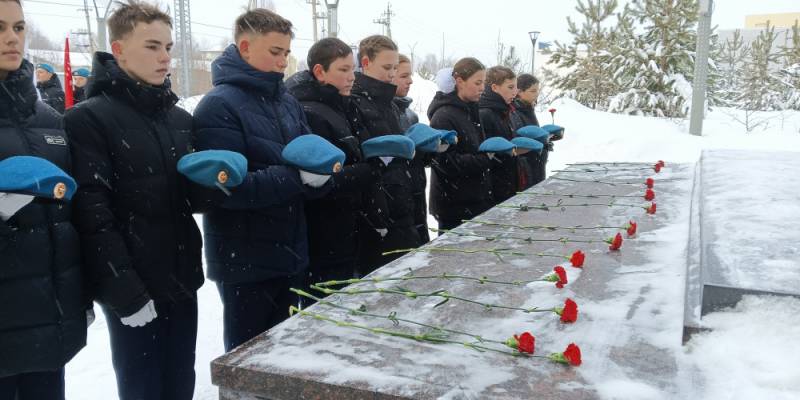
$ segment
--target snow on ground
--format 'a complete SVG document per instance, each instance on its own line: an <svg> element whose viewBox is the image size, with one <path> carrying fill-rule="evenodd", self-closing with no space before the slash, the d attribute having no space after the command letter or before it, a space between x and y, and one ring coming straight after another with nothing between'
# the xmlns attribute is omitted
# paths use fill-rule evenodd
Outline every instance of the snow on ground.
<svg viewBox="0 0 800 400"><path fill-rule="evenodd" d="M556 108L555 122L566 127L566 138L556 143L547 168L551 171L563 168L567 163L586 161L637 161L696 162L703 149L718 148L752 150L800 151L800 112L765 113L759 118L767 118L769 125L748 133L731 115L743 121L745 115L741 110L717 109L708 113L703 137L688 135L688 121L629 116L592 111L569 99L561 99L537 109L541 124L551 123L551 116L543 109ZM793 365L800 351L800 300L788 298L753 298L741 302L734 310L714 313L704 317L704 324L714 330L693 338L684 349L686 362L694 365L707 380L704 399L751 399L755 398L800 399L800 370ZM66 366L67 399L74 400L117 399L105 320L96 306L97 320L89 329L88 345ZM196 364L197 382L194 398L202 400L217 399L217 390L210 382L210 362L222 353L222 307L213 282L207 282L199 291L199 327ZM426 111L437 86L416 76L410 95L415 101L411 107L419 114L421 122L427 122ZM598 393L605 398L648 398L648 388L605 385ZM198 95L179 104L191 112L202 97ZM434 219L428 221L435 227Z"/></svg>

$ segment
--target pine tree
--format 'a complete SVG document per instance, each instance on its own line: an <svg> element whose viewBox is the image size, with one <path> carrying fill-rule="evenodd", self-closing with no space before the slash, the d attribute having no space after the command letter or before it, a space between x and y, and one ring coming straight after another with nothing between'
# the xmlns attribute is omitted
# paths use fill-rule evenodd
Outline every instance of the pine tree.
<svg viewBox="0 0 800 400"><path fill-rule="evenodd" d="M744 41L741 35L741 31L737 29L733 32L733 36L727 39L718 47L718 51L712 52L712 58L716 63L720 77L713 89L717 94L721 101L720 105L731 107L736 107L736 99L740 96L742 85L742 77L745 63L750 54L750 47Z"/></svg>
<svg viewBox="0 0 800 400"><path fill-rule="evenodd" d="M691 102L691 82L693 73L696 42L696 32L698 4L696 0L634 0L630 9L630 18L642 25L643 35L637 37L632 27L624 28L630 30L630 34L621 36L621 40L615 48L615 62L612 66L623 85L623 90L612 99L609 110L614 112L665 117L684 117L688 112ZM620 21L620 29L626 24L633 25L631 21Z"/></svg>
<svg viewBox="0 0 800 400"><path fill-rule="evenodd" d="M572 43L568 44L562 44L556 41L556 49L552 54L548 64L552 64L555 68L569 70L565 76L552 76L553 86L563 91L566 95L591 108L603 110L607 108L611 96L618 90L612 73L607 67L611 57L610 45L614 37L614 28L609 26L608 21L617 8L618 4L617 0L578 0L577 10L585 18L579 29L571 18L567 18L569 32L574 36Z"/></svg>
<svg viewBox="0 0 800 400"><path fill-rule="evenodd" d="M791 31L790 44L781 48L781 56L783 60L783 68L781 72L781 77L785 86L784 101L785 108L796 110L800 110L800 25L796 21Z"/></svg>
<svg viewBox="0 0 800 400"><path fill-rule="evenodd" d="M768 24L766 28L762 30L751 46L751 57L745 62L742 79L742 84L737 101L743 109L750 111L764 111L781 109L784 84L770 68L777 65L780 60L779 54L772 48L777 37L774 27Z"/></svg>

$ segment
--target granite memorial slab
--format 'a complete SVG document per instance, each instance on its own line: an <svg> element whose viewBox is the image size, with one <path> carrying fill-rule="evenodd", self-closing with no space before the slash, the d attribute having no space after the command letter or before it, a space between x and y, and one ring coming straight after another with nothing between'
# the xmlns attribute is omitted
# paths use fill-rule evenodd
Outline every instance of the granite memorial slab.
<svg viewBox="0 0 800 400"><path fill-rule="evenodd" d="M503 281L530 281L546 276L558 265L565 267L569 283L559 290L551 281L514 286L450 279L428 279L356 283L346 290L392 289L397 287L420 294L441 291L483 303L525 308L562 306L567 297L576 301L579 309L577 322L565 324L553 312L529 313L459 301L381 293L331 295L325 299L338 306L407 319L500 340L529 330L536 338L536 356L561 352L571 342L581 346L583 364L576 368L542 358L516 357L457 344L438 344L379 334L299 314L212 362L212 382L219 386L221 399L596 399L608 394L652 393L651 398L694 398L703 381L692 366L682 361L682 338L692 215L695 174L695 164L669 164L658 174L647 164L577 164L440 237L423 247L375 271L370 277L381 278L454 274ZM341 322L415 334L426 333L431 329L386 319L372 318L317 303L306 310ZM656 214L647 214L645 179L655 178ZM587 255L583 268L571 267L567 257L579 249ZM603 240L621 232L624 240L621 249L613 252ZM623 228L633 219L638 232L629 239ZM531 225L570 227L574 229L532 229ZM475 252L436 251L450 249Z"/></svg>

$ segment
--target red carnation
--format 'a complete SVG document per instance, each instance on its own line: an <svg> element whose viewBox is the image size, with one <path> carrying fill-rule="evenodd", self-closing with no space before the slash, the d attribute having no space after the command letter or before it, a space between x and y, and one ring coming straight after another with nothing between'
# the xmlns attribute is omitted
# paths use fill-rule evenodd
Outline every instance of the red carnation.
<svg viewBox="0 0 800 400"><path fill-rule="evenodd" d="M563 354L566 360L568 361L570 365L575 366L580 366L582 362L581 357L581 352L579 347L573 343L570 343L567 347Z"/></svg>
<svg viewBox="0 0 800 400"><path fill-rule="evenodd" d="M578 316L578 306L573 300L568 298L565 303L563 308L558 308L555 310L557 314L561 316L560 320L564 323L571 323L576 321Z"/></svg>
<svg viewBox="0 0 800 400"><path fill-rule="evenodd" d="M662 168L661 164L655 164L654 166L654 170L656 173L660 173L661 168Z"/></svg>
<svg viewBox="0 0 800 400"><path fill-rule="evenodd" d="M559 266L554 267L554 271L558 278L558 282L556 282L556 287L559 288L563 288L565 284L567 284L568 283L567 276L566 272L563 267Z"/></svg>
<svg viewBox="0 0 800 400"><path fill-rule="evenodd" d="M636 234L637 228L637 224L633 220L629 221L629 222L625 228L626 228L628 237L632 237Z"/></svg>
<svg viewBox="0 0 800 400"><path fill-rule="evenodd" d="M615 237L607 239L606 238L606 243L610 244L609 249L609 250L613 251L618 250L621 248L623 241L622 237L620 233L617 233Z"/></svg>
<svg viewBox="0 0 800 400"><path fill-rule="evenodd" d="M647 178L645 184L648 187L646 188L652 189L654 186L654 179L652 178Z"/></svg>
<svg viewBox="0 0 800 400"><path fill-rule="evenodd" d="M665 167L665 162L663 160L659 160L657 163L658 166L659 164L662 168Z"/></svg>
<svg viewBox="0 0 800 400"><path fill-rule="evenodd" d="M582 362L581 357L581 352L579 347L575 343L570 343L567 347L563 353L554 353L550 354L548 358L553 361L573 366L580 366Z"/></svg>
<svg viewBox="0 0 800 400"><path fill-rule="evenodd" d="M585 255L582 251L578 250L571 255L570 261L573 267L581 268L583 266L585 259Z"/></svg>
<svg viewBox="0 0 800 400"><path fill-rule="evenodd" d="M655 196L655 192L651 189L647 189L644 197L646 201L650 201L654 200Z"/></svg>
<svg viewBox="0 0 800 400"><path fill-rule="evenodd" d="M652 214L651 215L656 213L657 207L655 202L652 202L650 206L645 208L646 209L648 214Z"/></svg>
<svg viewBox="0 0 800 400"><path fill-rule="evenodd" d="M514 334L514 338L518 341L518 350L523 353L533 354L535 349L535 337L528 332L525 332L519 336L515 335Z"/></svg>
<svg viewBox="0 0 800 400"><path fill-rule="evenodd" d="M556 111L556 109L554 108L550 108L548 111L549 113L554 114Z"/></svg>

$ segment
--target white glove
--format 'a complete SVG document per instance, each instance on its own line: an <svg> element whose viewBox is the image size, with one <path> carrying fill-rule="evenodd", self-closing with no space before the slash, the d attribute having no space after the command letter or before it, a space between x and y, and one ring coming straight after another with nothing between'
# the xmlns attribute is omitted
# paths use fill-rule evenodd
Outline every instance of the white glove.
<svg viewBox="0 0 800 400"><path fill-rule="evenodd" d="M447 151L450 145L449 143L443 142L439 144L436 151L438 153L443 153Z"/></svg>
<svg viewBox="0 0 800 400"><path fill-rule="evenodd" d="M494 160L495 154L491 152L487 152L489 153L486 153L488 157L490 160Z"/></svg>
<svg viewBox="0 0 800 400"><path fill-rule="evenodd" d="M300 169L300 174L301 180L304 184L310 186L314 188L318 188L324 186L326 182L330 179L331 175L321 175L301 170Z"/></svg>
<svg viewBox="0 0 800 400"><path fill-rule="evenodd" d="M382 239L383 238L388 234L388 229L384 228L375 228L376 232L378 232Z"/></svg>
<svg viewBox="0 0 800 400"><path fill-rule="evenodd" d="M157 315L153 300L150 300L144 307L132 315L120 319L121 323L127 326L132 327L141 327L146 325L150 322L157 317Z"/></svg>
<svg viewBox="0 0 800 400"><path fill-rule="evenodd" d="M391 163L394 158L395 157L380 157L381 161L383 162L385 166L387 166Z"/></svg>
<svg viewBox="0 0 800 400"><path fill-rule="evenodd" d="M21 209L31 202L34 198L33 196L20 194L8 193L0 193L0 217L3 221L7 221Z"/></svg>

